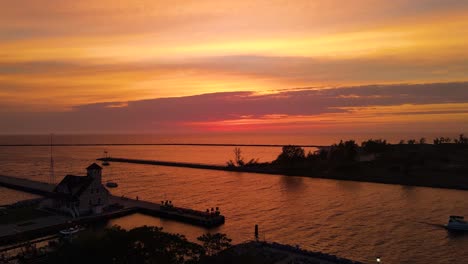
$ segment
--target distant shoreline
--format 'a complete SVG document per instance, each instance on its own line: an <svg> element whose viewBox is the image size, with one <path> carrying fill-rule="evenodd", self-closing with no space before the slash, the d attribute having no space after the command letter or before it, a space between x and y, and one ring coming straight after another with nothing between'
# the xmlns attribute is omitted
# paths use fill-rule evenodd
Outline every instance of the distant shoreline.
<svg viewBox="0 0 468 264"><path fill-rule="evenodd" d="M222 171L254 173L276 175L327 179L375 183L399 185L404 186L424 187L463 190L468 190L468 176L458 174L447 177L443 172L433 172L421 170L412 172L411 175L402 175L398 173L390 173L372 169L367 171L353 172L346 173L347 175L335 173L327 173L325 172L308 174L298 170L276 170L265 168L241 167L232 167L216 165L176 162L164 161L117 158L100 158L96 160L105 161L149 165L162 166L179 167L197 169L218 170Z"/></svg>
<svg viewBox="0 0 468 264"><path fill-rule="evenodd" d="M284 146L283 144L224 144L202 143L111 143L107 144L105 143L85 144L81 144L77 143L78 144L51 144L53 145L47 144L0 144L0 147L31 147L29 146L38 147L47 147L54 146L52 147L75 146L199 146L222 147L271 147L280 148ZM296 146L307 148L321 148L326 146L314 145L298 145Z"/></svg>

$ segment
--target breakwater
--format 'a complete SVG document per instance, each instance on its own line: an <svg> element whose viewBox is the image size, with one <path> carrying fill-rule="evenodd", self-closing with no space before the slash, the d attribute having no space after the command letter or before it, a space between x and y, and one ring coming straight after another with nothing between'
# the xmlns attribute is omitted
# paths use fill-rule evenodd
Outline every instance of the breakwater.
<svg viewBox="0 0 468 264"><path fill-rule="evenodd" d="M164 166L177 167L189 168L198 169L219 170L223 171L244 172L258 173L273 174L282 174L282 173L269 169L265 168L249 167L235 167L219 165L203 164L196 163L174 162L168 161L146 160L140 159L118 158L108 157L106 158L99 158L96 160L102 161L137 164L150 165Z"/></svg>
<svg viewBox="0 0 468 264"><path fill-rule="evenodd" d="M365 163L358 163L357 167L351 169L338 171L306 168L277 168L268 164L263 164L255 166L243 166L239 167L218 165L178 162L136 159L107 157L96 159L102 161L150 165L212 170L253 173L306 177L340 180L349 181L366 182L412 186L439 188L464 190L468 190L468 181L464 174L456 173L450 173L450 175L443 171L431 171L416 168L412 169L411 174L407 175L401 172L397 172L389 171L387 167L377 168L368 167Z"/></svg>

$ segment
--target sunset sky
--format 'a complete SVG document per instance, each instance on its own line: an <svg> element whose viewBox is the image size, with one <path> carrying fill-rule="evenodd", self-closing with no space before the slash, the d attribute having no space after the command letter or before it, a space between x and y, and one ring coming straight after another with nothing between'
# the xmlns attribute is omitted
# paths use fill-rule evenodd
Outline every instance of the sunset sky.
<svg viewBox="0 0 468 264"><path fill-rule="evenodd" d="M117 0L82 1L70 0L17 0L0 2L0 134L31 133L157 132L266 131L292 132L301 131L399 131L468 132L468 1L452 0L357 0L349 1L327 0L292 1L262 0L239 1L201 0Z"/></svg>

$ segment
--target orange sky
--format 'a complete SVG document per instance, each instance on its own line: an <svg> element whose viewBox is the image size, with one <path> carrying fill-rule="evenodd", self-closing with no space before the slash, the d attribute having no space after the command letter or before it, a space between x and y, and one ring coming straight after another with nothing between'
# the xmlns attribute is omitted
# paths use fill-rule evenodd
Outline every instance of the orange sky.
<svg viewBox="0 0 468 264"><path fill-rule="evenodd" d="M0 2L0 113L19 113L68 112L82 105L110 102L123 107L130 101L174 97L184 97L211 93L248 91L257 94L269 94L302 87L329 88L374 84L429 83L463 82L468 80L468 2L452 0L385 1L369 0L343 1L333 0L299 1L256 0L252 1L187 0L159 1L148 0L128 1L17 0ZM324 120L318 115L281 116L282 112L272 109L270 114L279 115L275 118L259 117L243 120L234 114L214 121L228 129L241 122L284 124L288 123L315 126ZM468 110L465 103L441 100L436 107L453 109L456 122L468 121L463 113ZM380 110L390 112L408 108L396 104L381 106L370 115L372 120L389 123L409 119L404 117L380 118ZM348 112L345 117L328 113L332 118L367 124L369 111L364 108ZM411 114L411 123L426 122L422 116ZM188 120L187 127L204 120ZM425 111L424 101L415 108ZM208 116L206 122L213 122Z"/></svg>

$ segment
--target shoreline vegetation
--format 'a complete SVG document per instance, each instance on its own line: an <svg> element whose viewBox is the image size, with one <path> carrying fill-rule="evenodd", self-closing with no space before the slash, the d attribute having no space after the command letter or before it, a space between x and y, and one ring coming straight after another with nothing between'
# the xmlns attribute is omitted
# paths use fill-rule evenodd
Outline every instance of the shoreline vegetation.
<svg viewBox="0 0 468 264"><path fill-rule="evenodd" d="M58 239L49 241L49 245L39 248L34 245L25 245L25 249L9 260L17 259L21 263L134 263L198 264L239 263L271 264L280 263L325 263L361 264L361 262L354 261L329 254L301 249L299 246L294 246L272 242L253 240L233 245L231 239L224 233L206 233L198 237L196 242L189 241L183 234L165 232L162 227L144 225L127 231L119 226L115 226L98 230L91 228L72 235L58 237ZM0 261L7 260L2 254Z"/></svg>
<svg viewBox="0 0 468 264"><path fill-rule="evenodd" d="M213 256L226 249L231 247L231 239L224 234L220 233L207 233L197 238L199 243L189 241L184 235L164 232L162 227L150 226L145 226L134 228L128 231L118 226L114 226L100 231L93 230L85 231L72 240L65 240L56 247L48 257L48 263L84 263L88 262L97 263L153 263L186 264L206 263Z"/></svg>
<svg viewBox="0 0 468 264"><path fill-rule="evenodd" d="M428 144L426 138L402 140L397 144L389 144L385 139L371 139L364 141L359 145L353 140L343 141L333 145L319 148L314 152L305 153L304 148L293 145L283 146L281 154L272 162L259 163L257 159L252 159L245 163L240 148L234 148L234 159L227 162L227 168L245 169L241 171L256 172L331 179L369 182L415 186L468 190L468 138L461 133L458 138L439 137L434 139L433 144Z"/></svg>
<svg viewBox="0 0 468 264"><path fill-rule="evenodd" d="M293 145L282 146L282 151L275 160L268 162L260 162L256 159L245 160L239 147L234 148L234 159L227 162L225 166L177 162L155 161L108 157L97 159L103 161L120 162L155 165L242 172L295 176L378 183L451 189L468 190L468 138L462 134L457 138L439 137L434 139L431 145L425 138L402 140L397 144L391 144L383 139L371 139L364 141L359 145L353 140L344 141L328 146L319 147L317 151L305 153L304 147Z"/></svg>

